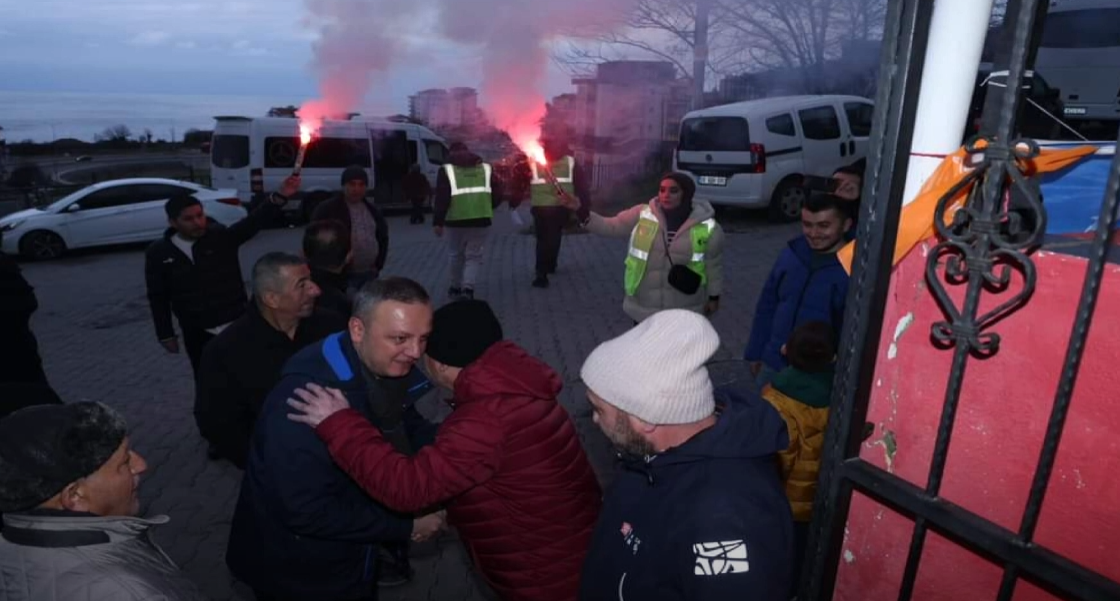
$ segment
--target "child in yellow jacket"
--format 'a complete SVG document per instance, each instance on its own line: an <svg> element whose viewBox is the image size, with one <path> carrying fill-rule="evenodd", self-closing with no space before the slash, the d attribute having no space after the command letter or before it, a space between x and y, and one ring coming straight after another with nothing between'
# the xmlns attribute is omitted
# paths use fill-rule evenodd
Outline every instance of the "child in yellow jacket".
<svg viewBox="0 0 1120 601"><path fill-rule="evenodd" d="M788 448L778 454L781 477L793 513L795 541L795 584L803 563L827 426L836 352L836 336L831 326L823 322L806 322L794 330L781 350L789 363L788 367L776 374L768 385L763 388L761 396L774 406L787 424L790 443Z"/></svg>

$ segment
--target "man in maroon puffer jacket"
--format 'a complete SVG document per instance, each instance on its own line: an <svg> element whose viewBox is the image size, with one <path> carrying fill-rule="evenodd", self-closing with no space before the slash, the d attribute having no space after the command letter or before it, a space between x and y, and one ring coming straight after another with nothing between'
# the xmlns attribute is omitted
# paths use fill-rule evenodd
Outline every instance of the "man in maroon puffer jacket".
<svg viewBox="0 0 1120 601"><path fill-rule="evenodd" d="M576 599L581 568L601 504L601 490L567 413L556 400L563 384L552 369L503 337L501 327L487 302L463 299L435 311L432 332L427 345L426 370L433 382L454 392L453 411L440 427L434 445L425 446L412 456L398 453L337 391L313 386L295 393L304 400L289 399L288 404L301 413L288 416L293 420L309 424L326 443L334 461L374 498L397 511L412 512L446 503L449 523L455 526L489 586L505 601L564 601Z"/></svg>

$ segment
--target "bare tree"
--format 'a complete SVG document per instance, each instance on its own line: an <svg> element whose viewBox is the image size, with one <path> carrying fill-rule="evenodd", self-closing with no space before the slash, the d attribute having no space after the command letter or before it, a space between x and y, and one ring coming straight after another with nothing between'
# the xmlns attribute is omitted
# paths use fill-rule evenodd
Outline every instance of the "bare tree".
<svg viewBox="0 0 1120 601"><path fill-rule="evenodd" d="M121 124L106 128L102 133L95 135L95 141L118 142L122 142L128 140L132 135L131 130L125 125Z"/></svg>
<svg viewBox="0 0 1120 601"><path fill-rule="evenodd" d="M757 67L801 70L809 81L823 82L822 72L825 62L841 57L844 45L851 42L877 39L881 36L887 0L724 0L723 8L727 16L726 23L738 32L741 44L748 50Z"/></svg>
<svg viewBox="0 0 1120 601"><path fill-rule="evenodd" d="M880 39L888 0L712 0L708 46L707 72L715 76L769 69L797 70L802 74L804 91L815 91L827 79L823 76L825 62L840 57L847 43ZM697 0L640 0L625 27L572 44L556 58L558 62L572 71L585 71L602 62L636 54L672 62L683 75L692 77Z"/></svg>
<svg viewBox="0 0 1120 601"><path fill-rule="evenodd" d="M556 62L574 74L585 74L602 62L637 56L658 59L670 62L686 77L692 77L695 46L696 0L639 0L636 7L620 28L587 36L571 43L554 57ZM740 65L742 54L739 49L725 43L728 30L718 10L713 7L708 32L708 53L707 68L710 73L718 75L734 71Z"/></svg>

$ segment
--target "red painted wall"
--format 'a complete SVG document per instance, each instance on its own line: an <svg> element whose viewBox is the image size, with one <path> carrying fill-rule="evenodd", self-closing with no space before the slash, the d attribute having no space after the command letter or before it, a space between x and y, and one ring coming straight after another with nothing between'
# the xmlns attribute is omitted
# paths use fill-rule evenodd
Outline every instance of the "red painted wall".
<svg viewBox="0 0 1120 601"><path fill-rule="evenodd" d="M1001 352L988 360L969 360L941 496L1013 531L1018 529L1053 402L1088 261L1044 251L1033 256L1038 270L1038 286L1029 304L990 330L1002 334ZM1037 531L1036 542L1120 582L1120 417L1120 266L1108 265L1062 442ZM926 483L953 351L936 349L931 342L931 324L944 319L923 277L928 246L916 249L894 271L868 419L876 425L875 434L863 445L862 458L924 488ZM848 522L835 600L868 601L896 599L914 522L857 494ZM995 599L1002 568L932 533L928 538L913 598L921 601ZM1021 581L1015 599L1024 601L1049 600L1055 597ZM1007 298L985 295L984 308L990 308ZM959 304L963 299L964 286L950 290Z"/></svg>

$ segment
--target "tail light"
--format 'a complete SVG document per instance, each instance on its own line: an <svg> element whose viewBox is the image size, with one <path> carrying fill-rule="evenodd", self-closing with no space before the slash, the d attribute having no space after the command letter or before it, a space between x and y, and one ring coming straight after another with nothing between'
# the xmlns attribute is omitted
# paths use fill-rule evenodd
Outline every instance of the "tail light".
<svg viewBox="0 0 1120 601"><path fill-rule="evenodd" d="M222 198L217 200L218 203L224 204L232 206L236 206L240 207L242 203L239 198L234 197L232 198Z"/></svg>
<svg viewBox="0 0 1120 601"><path fill-rule="evenodd" d="M264 193L264 186L263 169L259 168L255 168L250 171L251 192L256 193Z"/></svg>
<svg viewBox="0 0 1120 601"><path fill-rule="evenodd" d="M763 144L750 144L750 150L754 159L754 173L766 173L766 152Z"/></svg>

